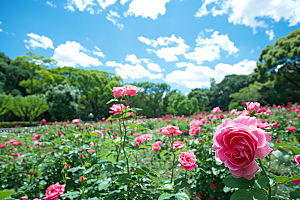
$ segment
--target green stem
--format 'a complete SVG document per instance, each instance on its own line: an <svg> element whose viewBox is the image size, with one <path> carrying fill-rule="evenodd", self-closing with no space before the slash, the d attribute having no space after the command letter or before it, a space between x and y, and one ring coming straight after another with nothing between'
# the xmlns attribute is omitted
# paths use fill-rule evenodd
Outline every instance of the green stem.
<svg viewBox="0 0 300 200"><path fill-rule="evenodd" d="M259 160L259 163L262 169L265 176L269 179L268 186L268 200L271 200L271 189L270 180L268 176L262 163L261 159L257 159Z"/></svg>
<svg viewBox="0 0 300 200"><path fill-rule="evenodd" d="M123 147L123 151L126 159L127 165L127 169L128 175L130 175L129 166L129 158L127 157L125 148L126 142L127 132L125 122L125 117L124 115L125 113L122 108L122 121L124 129L125 134L124 132ZM129 200L129 190L130 186L128 182L127 184L127 199ZM121 130L121 127L120 128Z"/></svg>
<svg viewBox="0 0 300 200"><path fill-rule="evenodd" d="M172 185L174 170L174 168L173 168L175 160L175 154L173 148L173 136L172 134L171 141L171 148L173 156L172 169L171 182Z"/></svg>

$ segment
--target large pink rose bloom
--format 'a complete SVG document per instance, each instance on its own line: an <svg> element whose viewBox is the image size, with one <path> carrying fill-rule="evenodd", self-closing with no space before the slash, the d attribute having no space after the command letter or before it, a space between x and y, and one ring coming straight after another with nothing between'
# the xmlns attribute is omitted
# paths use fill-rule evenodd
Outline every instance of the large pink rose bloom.
<svg viewBox="0 0 300 200"><path fill-rule="evenodd" d="M218 107L214 107L212 110L213 113L221 113L223 111Z"/></svg>
<svg viewBox="0 0 300 200"><path fill-rule="evenodd" d="M133 96L138 94L135 93L139 90L138 89L136 86L132 85L125 85L126 91L126 95L128 95Z"/></svg>
<svg viewBox="0 0 300 200"><path fill-rule="evenodd" d="M111 92L113 92L113 96L116 98L124 97L126 94L126 88L124 87L113 87L113 91Z"/></svg>
<svg viewBox="0 0 300 200"><path fill-rule="evenodd" d="M46 197L42 198L45 200L58 200L58 196L62 195L64 193L65 189L65 185L60 185L57 181L57 183L52 185L47 188L46 193Z"/></svg>
<svg viewBox="0 0 300 200"><path fill-rule="evenodd" d="M197 167L196 162L196 156L195 156L193 151L190 150L186 152L182 152L179 157L179 160L177 160L181 163L176 166L180 167L184 168L186 171L190 171Z"/></svg>
<svg viewBox="0 0 300 200"><path fill-rule="evenodd" d="M271 138L270 136L271 134L257 127L257 121L255 117L241 116L233 120L229 119L224 119L222 124L217 127L217 131L214 135L213 140L214 141L213 148L215 152L215 156L216 160L223 162L229 169L233 176L233 177L238 178L243 177L250 180L254 177L256 172L258 171L259 167L255 160L256 158L261 159L265 158L272 150L269 146Z"/></svg>

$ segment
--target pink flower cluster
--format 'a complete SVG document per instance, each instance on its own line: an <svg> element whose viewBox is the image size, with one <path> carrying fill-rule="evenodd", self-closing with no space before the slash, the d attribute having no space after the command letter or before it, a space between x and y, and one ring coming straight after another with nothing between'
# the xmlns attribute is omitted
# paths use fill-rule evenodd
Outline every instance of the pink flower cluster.
<svg viewBox="0 0 300 200"><path fill-rule="evenodd" d="M252 113L254 110L256 114L258 111L259 106L260 108L260 103L256 102L247 102L246 104L247 106L247 111L248 109L249 113Z"/></svg>
<svg viewBox="0 0 300 200"><path fill-rule="evenodd" d="M137 95L136 93L138 89L136 86L132 85L126 85L123 87L113 87L113 96L116 98L125 97L127 95L132 96Z"/></svg>
<svg viewBox="0 0 300 200"><path fill-rule="evenodd" d="M149 139L153 137L153 134L146 134L139 136L135 139L136 143L143 143L145 141L149 141Z"/></svg>
<svg viewBox="0 0 300 200"><path fill-rule="evenodd" d="M41 135L35 135L35 137L30 140L37 140L41 138L43 136Z"/></svg>
<svg viewBox="0 0 300 200"><path fill-rule="evenodd" d="M162 141L159 141L155 142L152 146L152 150L157 151L161 149L160 145L162 144Z"/></svg>
<svg viewBox="0 0 300 200"><path fill-rule="evenodd" d="M122 114L122 110L126 109L126 107L122 104L113 104L111 108L109 108L113 111L109 111L109 113L113 113L113 115L120 114Z"/></svg>
<svg viewBox="0 0 300 200"><path fill-rule="evenodd" d="M265 158L272 150L269 146L271 138L270 136L271 134L257 127L257 121L255 117L241 116L233 120L229 119L224 119L222 124L218 126L213 138L214 143L213 145L213 149L215 152L215 156L216 160L223 162L229 169L233 176L233 177L238 178L243 177L250 180L254 177L256 172L258 171L259 167L255 160L256 158L261 159Z"/></svg>
<svg viewBox="0 0 300 200"><path fill-rule="evenodd" d="M194 117L190 123L190 126L189 135L193 136L198 133L201 132L201 127L199 126L203 124L202 121L198 120L197 121Z"/></svg>
<svg viewBox="0 0 300 200"><path fill-rule="evenodd" d="M182 132L182 131L179 130L179 127L170 125L166 126L168 127L164 127L160 129L159 133L164 133L162 134L169 136L167 137L171 137L173 134L173 136L177 136L183 133Z"/></svg>

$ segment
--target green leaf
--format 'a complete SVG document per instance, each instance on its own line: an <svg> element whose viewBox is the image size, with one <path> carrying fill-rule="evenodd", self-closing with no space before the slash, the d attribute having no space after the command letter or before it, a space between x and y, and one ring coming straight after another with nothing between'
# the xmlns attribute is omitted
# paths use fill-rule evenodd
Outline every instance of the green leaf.
<svg viewBox="0 0 300 200"><path fill-rule="evenodd" d="M182 193L176 193L175 196L178 200L190 200L189 196L185 193L181 192Z"/></svg>
<svg viewBox="0 0 300 200"><path fill-rule="evenodd" d="M158 199L159 200L169 199L171 197L175 195L173 194L165 193L161 195L160 195Z"/></svg>
<svg viewBox="0 0 300 200"><path fill-rule="evenodd" d="M110 186L110 178L109 180L105 180L100 183L98 187L98 189L99 191L104 190Z"/></svg>
<svg viewBox="0 0 300 200"><path fill-rule="evenodd" d="M119 101L116 99L112 99L110 100L105 104L108 104L114 101Z"/></svg>
<svg viewBox="0 0 300 200"><path fill-rule="evenodd" d="M297 193L293 191L289 193L291 198L294 199L300 198L300 195Z"/></svg>
<svg viewBox="0 0 300 200"><path fill-rule="evenodd" d="M157 189L160 190L173 190L173 185L169 184L165 184L163 185L159 188Z"/></svg>
<svg viewBox="0 0 300 200"><path fill-rule="evenodd" d="M139 146L139 149L151 148L151 146Z"/></svg>
<svg viewBox="0 0 300 200"><path fill-rule="evenodd" d="M290 178L288 177L284 177L278 176L271 174L269 176L275 179L276 182L285 183L285 182L290 180Z"/></svg>
<svg viewBox="0 0 300 200"><path fill-rule="evenodd" d="M83 166L78 166L76 167L71 168L67 171L70 172L72 172L73 173L79 170L82 170L86 168Z"/></svg>
<svg viewBox="0 0 300 200"><path fill-rule="evenodd" d="M74 138L74 134L72 133L70 134L69 134L65 137L68 138Z"/></svg>
<svg viewBox="0 0 300 200"><path fill-rule="evenodd" d="M254 186L254 179L250 180L248 180L242 177L243 178L235 178L231 175L229 175L225 177L223 181L226 186L233 188L237 188L246 189L250 188Z"/></svg>
<svg viewBox="0 0 300 200"><path fill-rule="evenodd" d="M68 191L68 192L62 195L62 197L68 198L72 200L75 199L80 196L80 192L78 191L74 191L72 192Z"/></svg>
<svg viewBox="0 0 300 200"><path fill-rule="evenodd" d="M232 194L231 198L229 199L232 200L253 200L253 197L248 190L244 189L240 189L238 190Z"/></svg>
<svg viewBox="0 0 300 200"><path fill-rule="evenodd" d="M261 187L267 186L268 182L269 184L269 179L265 176L261 176L258 178L258 182Z"/></svg>
<svg viewBox="0 0 300 200"><path fill-rule="evenodd" d="M136 173L141 175L145 175L146 173L144 170L137 168L133 171Z"/></svg>
<svg viewBox="0 0 300 200"><path fill-rule="evenodd" d="M255 199L260 200L264 200L268 199L268 193L267 195L266 191L262 190L252 190L251 193L253 195Z"/></svg>
<svg viewBox="0 0 300 200"><path fill-rule="evenodd" d="M161 157L167 153L168 153L168 152L164 150L160 153L160 157Z"/></svg>
<svg viewBox="0 0 300 200"><path fill-rule="evenodd" d="M93 167L92 167L88 169L83 171L83 174L87 174L91 172L93 169Z"/></svg>
<svg viewBox="0 0 300 200"><path fill-rule="evenodd" d="M14 193L14 190L2 190L4 191L0 191L0 200L4 199L8 197Z"/></svg>

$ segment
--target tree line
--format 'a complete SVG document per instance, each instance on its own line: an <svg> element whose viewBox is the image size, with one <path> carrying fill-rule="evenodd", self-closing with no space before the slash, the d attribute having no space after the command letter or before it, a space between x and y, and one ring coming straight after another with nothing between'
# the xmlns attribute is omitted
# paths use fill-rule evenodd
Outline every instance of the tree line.
<svg viewBox="0 0 300 200"><path fill-rule="evenodd" d="M28 51L25 56L19 56L11 61L4 53L0 53L0 116L3 121L30 121L44 118L50 121L69 120L75 118L80 118L84 120L98 120L109 115L109 106L105 103L112 98L112 89L125 84L120 76L104 71L79 69L67 66L47 69L48 64L55 64L55 60ZM143 109L139 114L149 117L158 117L165 114L186 115L199 111L207 111L218 105L222 110L242 109L242 102L249 101L257 101L263 104L274 104L279 105L299 101L300 97L300 28L287 36L277 39L275 44L266 46L262 51L258 59L257 66L251 75L228 75L218 84L212 77L209 89L194 88L186 96L177 90L171 90L169 85L165 83L153 83L149 82L135 83L127 83L135 85L139 88L139 95L130 98L131 104Z"/></svg>

